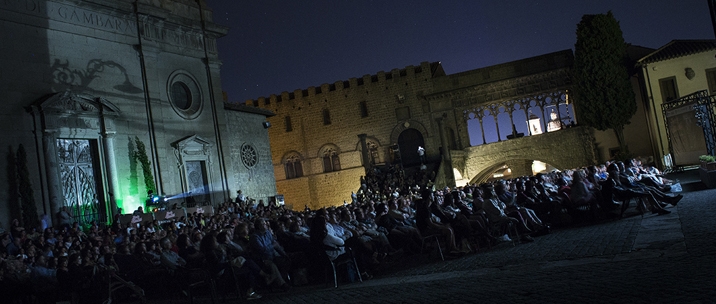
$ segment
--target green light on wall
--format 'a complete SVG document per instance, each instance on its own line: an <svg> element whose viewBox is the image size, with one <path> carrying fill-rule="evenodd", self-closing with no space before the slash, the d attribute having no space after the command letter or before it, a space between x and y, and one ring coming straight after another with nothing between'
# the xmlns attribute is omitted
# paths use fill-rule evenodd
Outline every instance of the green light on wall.
<svg viewBox="0 0 716 304"><path fill-rule="evenodd" d="M135 196L128 195L126 196L125 196L121 207L119 208L122 208L122 213L125 214L130 214L132 213L140 207L144 209L146 208L145 203L141 201ZM119 202L118 205L119 207Z"/></svg>

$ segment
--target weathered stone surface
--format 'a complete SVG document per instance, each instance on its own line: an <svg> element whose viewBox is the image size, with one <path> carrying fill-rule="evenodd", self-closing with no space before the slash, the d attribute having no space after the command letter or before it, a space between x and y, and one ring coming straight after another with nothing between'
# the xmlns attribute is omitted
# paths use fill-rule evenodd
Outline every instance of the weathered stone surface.
<svg viewBox="0 0 716 304"><path fill-rule="evenodd" d="M438 175L439 180L447 184L454 183L452 167L468 180L481 179L497 167L507 164L519 175L531 174L530 160L543 160L561 169L589 165L595 162L593 138L580 128L471 147L466 123L470 112L483 113L485 109L497 111L503 107L526 113L528 107L542 108L565 103L566 91L571 84L568 75L572 60L571 49L531 58L447 76L439 63L427 63L342 81L246 101L247 105L270 110L278 114L268 120L274 125L269 131L278 192L284 194L288 203L300 206L308 205L314 207L339 204L349 198L350 191L358 188L359 169L363 164L359 134L365 134L367 146L375 146L376 163L392 163L391 146L400 145L403 161L409 163L417 158L417 144L423 144L428 161L441 161L441 147L446 144L453 157ZM286 179L285 168L287 157L300 155L304 178L299 176L300 182ZM330 146L339 153L342 171L324 173L323 153ZM400 136L417 131L422 139L416 137L407 142L400 142ZM341 193L336 193L335 187L343 187ZM444 133L440 129L439 119L444 127ZM330 176L331 184L323 177Z"/></svg>
<svg viewBox="0 0 716 304"><path fill-rule="evenodd" d="M129 213L145 200L145 191L141 169L136 170L132 149L136 137L146 145L157 188L155 192L170 195L198 192L188 185L206 185L198 190L210 192L203 200L215 203L225 200L241 188L249 196L265 200L276 193L267 131L261 125L268 113L224 108L221 98L221 85L215 39L224 35L228 29L212 23L211 12L202 2L184 0L164 1L140 0L136 9L130 0L110 1L22 0L18 1L0 1L0 46L0 97L4 106L0 118L0 142L5 150L23 145L28 152L29 167L40 213L55 214L59 205L74 203L64 200L57 169L56 152L51 148L57 139L88 140L92 146L93 172L96 179L87 181L86 189L92 189L102 204L109 204L113 198ZM12 215L7 214L8 175L0 174L0 223L7 225ZM250 170L243 165L236 151L247 142L257 150L258 161ZM90 105L101 101L116 107L101 113ZM43 103L49 99L68 101L59 110ZM186 161L200 162L201 170L187 173ZM0 157L0 168L6 168L6 157ZM111 211L107 208L100 217L105 220ZM183 151L179 145L185 142L191 146ZM187 100L174 100L175 96L185 95Z"/></svg>

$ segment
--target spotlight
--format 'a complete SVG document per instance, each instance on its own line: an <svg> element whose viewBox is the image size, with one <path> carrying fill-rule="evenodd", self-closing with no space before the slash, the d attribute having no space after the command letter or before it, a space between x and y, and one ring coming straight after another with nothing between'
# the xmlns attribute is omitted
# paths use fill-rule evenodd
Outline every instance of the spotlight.
<svg viewBox="0 0 716 304"><path fill-rule="evenodd" d="M267 129L267 128L271 127L271 126L270 122L266 121L265 121L261 124L263 124L263 127Z"/></svg>

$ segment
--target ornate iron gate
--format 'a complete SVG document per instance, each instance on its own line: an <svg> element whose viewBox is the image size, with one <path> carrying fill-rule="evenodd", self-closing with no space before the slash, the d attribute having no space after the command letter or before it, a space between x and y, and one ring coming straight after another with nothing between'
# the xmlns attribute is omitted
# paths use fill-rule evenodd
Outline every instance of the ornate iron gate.
<svg viewBox="0 0 716 304"><path fill-rule="evenodd" d="M60 174L64 199L63 203L68 209L72 215L75 221L79 222L81 227L95 220L99 221L99 201L97 198L97 191L94 167L93 150L89 140L73 139L57 139L57 149Z"/></svg>
<svg viewBox="0 0 716 304"><path fill-rule="evenodd" d="M669 147L671 155L674 156L674 150L671 133L669 129L669 117L668 113L673 110L686 106L690 106L693 111L693 118L697 125L702 128L706 147L706 152L710 155L716 155L716 113L715 109L716 103L716 96L709 96L707 90L703 90L682 97L676 100L662 104L662 110L665 120L666 133L669 141ZM678 161L674 158L674 165ZM694 162L698 161L697 158Z"/></svg>

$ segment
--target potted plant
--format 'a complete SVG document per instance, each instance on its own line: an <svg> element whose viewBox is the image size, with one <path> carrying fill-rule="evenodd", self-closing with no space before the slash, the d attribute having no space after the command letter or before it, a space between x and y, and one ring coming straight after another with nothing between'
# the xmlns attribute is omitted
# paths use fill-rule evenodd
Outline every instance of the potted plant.
<svg viewBox="0 0 716 304"><path fill-rule="evenodd" d="M699 158L701 164L701 168L702 168L708 171L716 171L716 157L715 157L711 155L700 155Z"/></svg>
<svg viewBox="0 0 716 304"><path fill-rule="evenodd" d="M702 182L709 188L716 188L716 157L709 155L700 155L699 158L701 165L700 164L699 174Z"/></svg>

